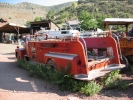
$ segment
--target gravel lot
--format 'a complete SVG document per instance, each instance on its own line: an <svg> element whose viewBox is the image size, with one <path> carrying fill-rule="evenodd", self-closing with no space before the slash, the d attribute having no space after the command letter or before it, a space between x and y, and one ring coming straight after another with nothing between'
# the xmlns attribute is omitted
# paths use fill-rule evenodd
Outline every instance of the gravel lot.
<svg viewBox="0 0 133 100"><path fill-rule="evenodd" d="M25 70L18 67L17 66L15 60L14 51L16 47L16 45L10 44L0 44L0 100L133 100L133 86L126 90L117 92L112 90L104 91L100 92L102 93L97 94L92 97L86 97L85 95L78 93L73 93L66 91L60 91L57 86L54 85L49 83L46 81L34 78L29 76L29 72ZM133 82L133 78L131 77L124 76L125 79L129 79Z"/></svg>

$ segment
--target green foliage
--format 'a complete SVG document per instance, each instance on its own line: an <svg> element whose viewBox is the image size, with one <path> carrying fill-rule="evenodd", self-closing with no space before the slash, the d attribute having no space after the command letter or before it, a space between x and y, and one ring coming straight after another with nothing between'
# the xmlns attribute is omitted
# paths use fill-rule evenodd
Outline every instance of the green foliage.
<svg viewBox="0 0 133 100"><path fill-rule="evenodd" d="M98 24L97 20L95 19L93 14L89 14L88 12L83 10L80 15L79 18L79 19L81 22L81 28L87 30L91 28L97 28L97 24Z"/></svg>
<svg viewBox="0 0 133 100"><path fill-rule="evenodd" d="M46 16L46 19L53 19L54 17L55 11L53 10L51 11L49 11Z"/></svg>
<svg viewBox="0 0 133 100"><path fill-rule="evenodd" d="M91 96L96 93L97 93L101 90L102 86L98 85L97 83L93 81L94 82L89 82L89 83L87 82L76 80L73 78L73 75L68 74L71 69L71 65L69 62L68 65L69 66L63 67L61 65L60 70L60 71L55 70L57 69L53 69L47 65L43 66L45 65L40 64L36 63L38 64L31 64L25 60L21 59L17 62L17 63L19 67L24 68L28 70L29 70L31 76L32 76L44 79L49 81L57 85L58 85L61 90L66 90L74 92L78 92L81 91L81 92Z"/></svg>
<svg viewBox="0 0 133 100"><path fill-rule="evenodd" d="M93 81L92 81L88 83L83 87L81 88L81 92L85 93L87 95L91 96L99 92L102 88L102 86Z"/></svg>
<svg viewBox="0 0 133 100"><path fill-rule="evenodd" d="M78 18L79 18L80 21L84 21L84 20L93 18L93 16L90 16L88 12L84 10L80 13L80 14Z"/></svg>
<svg viewBox="0 0 133 100"><path fill-rule="evenodd" d="M117 81L121 80L121 75L118 73L121 71L118 70L114 70L116 71L113 71L107 75L107 76L103 81L104 86L108 87L112 87L112 86L117 84Z"/></svg>
<svg viewBox="0 0 133 100"><path fill-rule="evenodd" d="M78 5L77 2L73 2L72 5L73 8L77 8Z"/></svg>
<svg viewBox="0 0 133 100"><path fill-rule="evenodd" d="M108 76L104 79L103 83L106 88L111 88L109 89L113 88L111 89L123 90L127 89L129 87L129 83L127 81L123 81L120 74L118 73L121 71L118 70L116 70L108 74Z"/></svg>
<svg viewBox="0 0 133 100"><path fill-rule="evenodd" d="M17 62L18 67L23 68L28 70L28 67L26 67L30 65L29 64L26 60L21 59L20 58Z"/></svg>
<svg viewBox="0 0 133 100"><path fill-rule="evenodd" d="M133 0L127 0L129 4L133 4Z"/></svg>
<svg viewBox="0 0 133 100"><path fill-rule="evenodd" d="M61 13L68 11L69 13L69 18L66 19L68 20L75 20L77 17L81 22L81 28L85 30L88 30L88 28L99 28L104 29L103 23L102 21L106 18L114 17L123 18L131 18L132 16L133 11L131 6L129 8L128 3L129 2L133 1L132 0L124 1L110 1L106 2L98 0L78 0L78 7L76 9L72 9L74 8L74 4L71 5L73 6L69 6L65 8L60 10L60 12L57 12L56 17L56 19L53 19L57 22L60 22L61 25L61 22L57 20L62 20ZM118 30L123 31L124 29L122 27ZM95 20L93 23L92 19L96 19ZM65 18L64 16L63 18Z"/></svg>
<svg viewBox="0 0 133 100"><path fill-rule="evenodd" d="M69 17L69 12L63 12L62 14L61 12L60 19L67 18Z"/></svg>
<svg viewBox="0 0 133 100"><path fill-rule="evenodd" d="M83 0L78 0L78 4L80 4L85 1Z"/></svg>
<svg viewBox="0 0 133 100"><path fill-rule="evenodd" d="M36 22L37 21L41 21L41 17L37 17L33 20Z"/></svg>
<svg viewBox="0 0 133 100"><path fill-rule="evenodd" d="M101 29L104 29L103 22L104 19L106 18L110 18L112 16L109 15L99 14L99 16L96 16L97 22L98 22L97 27Z"/></svg>
<svg viewBox="0 0 133 100"><path fill-rule="evenodd" d="M28 20L25 25L28 26L30 25L30 22Z"/></svg>
<svg viewBox="0 0 133 100"><path fill-rule="evenodd" d="M37 63L36 64L32 63L32 64L26 61L27 60L20 59L17 63L19 67L29 70L31 76L44 79L50 81L50 82L59 86L60 90L66 90L74 92L81 92L89 96L91 96L99 92L100 92L103 87L103 86L107 88L108 87L118 87L117 90L124 90L128 88L129 87L128 82L122 81L121 80L121 75L119 74L119 70L114 71L107 75L107 77L103 78L102 77L102 82L98 81L91 81L89 82L76 80L74 79L72 74L69 74L69 73L71 69L71 63L67 63L69 64L65 67L61 66L59 70L61 71L59 71L57 70L52 68L47 65L45 65Z"/></svg>

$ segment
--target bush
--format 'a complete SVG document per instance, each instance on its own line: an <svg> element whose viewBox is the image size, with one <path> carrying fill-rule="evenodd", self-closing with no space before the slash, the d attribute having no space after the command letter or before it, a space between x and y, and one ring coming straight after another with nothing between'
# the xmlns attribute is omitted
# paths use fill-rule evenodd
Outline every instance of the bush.
<svg viewBox="0 0 133 100"><path fill-rule="evenodd" d="M116 71L113 71L107 75L108 76L104 79L103 80L103 85L106 87L111 87L116 85L117 83L117 81L121 80L121 75L118 73L121 71L117 70L114 70Z"/></svg>
<svg viewBox="0 0 133 100"><path fill-rule="evenodd" d="M103 87L97 84L97 83L93 81L88 83L88 82L76 80L72 77L74 76L70 74L68 74L71 68L71 64L69 62L67 67L62 67L61 65L60 70L60 71L55 70L57 69L53 69L47 65L44 66L43 64L31 64L25 60L21 59L17 62L17 63L19 67L29 70L31 76L38 77L38 78L42 78L51 82L59 86L60 90L68 90L73 92L77 92L81 91L81 92L91 96L94 94L99 92L102 88Z"/></svg>
<svg viewBox="0 0 133 100"><path fill-rule="evenodd" d="M44 79L50 81L50 82L59 86L60 90L66 90L74 92L81 92L89 96L91 96L97 93L102 90L103 85L106 88L115 87L119 90L127 89L128 87L128 83L126 82L122 82L121 79L121 75L119 74L119 70L114 71L107 75L107 77L103 78L101 78L102 80L101 84L100 81L90 81L90 82L75 80L73 77L73 75L69 74L69 72L71 69L71 65L69 62L68 65L65 67L60 67L59 71L48 66L49 65L38 64L40 63L32 64L25 60L21 59L17 61L17 63L19 67L29 70L31 76Z"/></svg>
<svg viewBox="0 0 133 100"><path fill-rule="evenodd" d="M92 81L88 83L83 87L81 88L81 92L86 94L87 95L91 96L99 92L102 88L102 86L93 81Z"/></svg>

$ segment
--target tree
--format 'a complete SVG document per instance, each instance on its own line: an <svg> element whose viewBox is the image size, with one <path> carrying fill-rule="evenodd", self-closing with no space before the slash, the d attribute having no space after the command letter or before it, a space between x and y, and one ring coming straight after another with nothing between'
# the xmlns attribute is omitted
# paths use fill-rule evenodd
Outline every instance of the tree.
<svg viewBox="0 0 133 100"><path fill-rule="evenodd" d="M130 4L133 4L133 0L128 0L129 5Z"/></svg>
<svg viewBox="0 0 133 100"><path fill-rule="evenodd" d="M78 4L75 2L73 2L72 5L73 8L77 8Z"/></svg>
<svg viewBox="0 0 133 100"><path fill-rule="evenodd" d="M92 29L97 28L97 25L98 23L96 19L88 19L84 21L81 23L81 28L85 29L86 30L91 29L89 28L94 28Z"/></svg>
<svg viewBox="0 0 133 100"><path fill-rule="evenodd" d="M33 20L36 22L37 21L41 21L41 17L37 17Z"/></svg>
<svg viewBox="0 0 133 100"><path fill-rule="evenodd" d="M95 19L93 14L89 14L88 12L83 10L80 15L79 18L79 19L81 22L81 28L87 30L91 28L97 28L97 24L98 24L97 20Z"/></svg>
<svg viewBox="0 0 133 100"><path fill-rule="evenodd" d="M30 25L30 21L26 21L25 25L28 26Z"/></svg>
<svg viewBox="0 0 133 100"><path fill-rule="evenodd" d="M86 0L78 0L78 4L80 4L84 2Z"/></svg>
<svg viewBox="0 0 133 100"><path fill-rule="evenodd" d="M89 18L89 13L88 12L83 10L80 14L79 16L79 20L82 21Z"/></svg>
<svg viewBox="0 0 133 100"><path fill-rule="evenodd" d="M46 16L46 19L53 19L54 17L55 11L49 11Z"/></svg>
<svg viewBox="0 0 133 100"><path fill-rule="evenodd" d="M60 18L61 19L65 19L63 20L67 21L67 19L69 16L69 12L63 12L65 13L61 13Z"/></svg>

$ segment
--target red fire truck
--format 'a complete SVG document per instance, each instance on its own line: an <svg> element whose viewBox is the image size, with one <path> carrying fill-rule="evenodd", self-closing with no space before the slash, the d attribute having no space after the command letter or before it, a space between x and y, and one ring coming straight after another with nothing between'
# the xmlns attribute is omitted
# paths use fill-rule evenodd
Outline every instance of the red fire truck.
<svg viewBox="0 0 133 100"><path fill-rule="evenodd" d="M115 40L111 35L103 33L104 34L99 35L96 37L80 37L76 30L56 30L55 33L56 33L60 32L58 36L53 36L55 37L50 36L50 31L53 35L53 31L50 30L45 32L45 34L37 35L29 35L26 37L26 41L24 47L25 48L16 48L15 53L17 59L25 59L33 61L40 63L47 64L51 67L55 68L55 69L59 70L60 66L66 67L69 63L71 63L71 67L70 74L73 74L75 79L84 80L91 80L104 75L114 70L121 69L125 67L125 64L121 64L121 60L119 52L116 41ZM40 38L42 39L37 39Z"/></svg>

